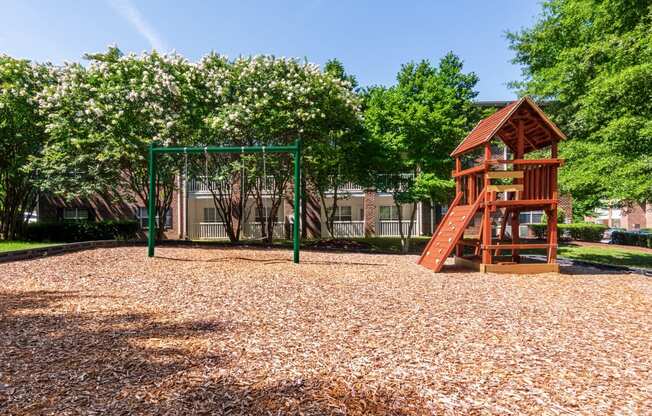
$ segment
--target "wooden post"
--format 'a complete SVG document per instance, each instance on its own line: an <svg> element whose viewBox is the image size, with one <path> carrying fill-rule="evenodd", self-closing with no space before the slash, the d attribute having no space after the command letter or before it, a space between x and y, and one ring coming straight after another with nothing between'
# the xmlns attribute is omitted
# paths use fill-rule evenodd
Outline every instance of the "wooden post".
<svg viewBox="0 0 652 416"><path fill-rule="evenodd" d="M462 177L455 177L456 185L456 196L462 192L463 192L462 187ZM457 244L455 248L455 257L462 257L463 253L463 245ZM461 161L459 157L455 157L455 172L458 173L462 170L461 165ZM460 199L460 204L464 203Z"/></svg>
<svg viewBox="0 0 652 416"><path fill-rule="evenodd" d="M525 139L524 128L524 124L523 120L518 120L517 127L517 144L516 148L515 159L523 159L524 155ZM517 191L514 198L519 200L523 198L523 192ZM514 180L514 184L525 184L524 180L518 179ZM514 164L514 170L518 170L521 168Z"/></svg>
<svg viewBox="0 0 652 416"><path fill-rule="evenodd" d="M484 196L484 213L482 227L482 264L492 264L492 257L491 250L487 247L491 245L492 240L491 229L491 208L489 204L492 198L491 197L492 193L487 191L490 181L488 174L487 174L490 166L488 162L491 158L491 150L490 145L488 142L485 146L485 159L484 182L484 187L485 191Z"/></svg>
<svg viewBox="0 0 652 416"><path fill-rule="evenodd" d="M547 241L549 245L548 256L548 263L552 264L556 263L557 255L557 241L558 237L557 232L557 206L553 204L553 208L547 211L547 226L548 230L547 237Z"/></svg>
<svg viewBox="0 0 652 416"><path fill-rule="evenodd" d="M520 210L516 209L512 211L511 221L510 226L511 224L512 244L518 244L520 240L519 233L520 235L520 221L519 223ZM520 258L519 253L517 249L512 249L512 261L518 263L520 262Z"/></svg>
<svg viewBox="0 0 652 416"><path fill-rule="evenodd" d="M558 171L557 166L552 166L550 178L551 181L550 186L552 198L554 202L551 207L547 222L549 250L548 255L548 263L552 264L556 263L557 256L558 232L557 227L558 223L557 214L558 204L557 175ZM558 155L558 149L557 142L555 139L551 146L551 158L557 159Z"/></svg>

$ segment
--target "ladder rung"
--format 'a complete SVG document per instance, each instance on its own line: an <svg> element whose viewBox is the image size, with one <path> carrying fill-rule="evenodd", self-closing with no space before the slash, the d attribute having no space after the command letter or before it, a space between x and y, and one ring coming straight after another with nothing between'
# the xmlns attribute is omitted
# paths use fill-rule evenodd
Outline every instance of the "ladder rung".
<svg viewBox="0 0 652 416"><path fill-rule="evenodd" d="M522 171L489 171L491 172L487 172L487 177L491 179L496 179L517 178L523 178L524 176L524 172Z"/></svg>

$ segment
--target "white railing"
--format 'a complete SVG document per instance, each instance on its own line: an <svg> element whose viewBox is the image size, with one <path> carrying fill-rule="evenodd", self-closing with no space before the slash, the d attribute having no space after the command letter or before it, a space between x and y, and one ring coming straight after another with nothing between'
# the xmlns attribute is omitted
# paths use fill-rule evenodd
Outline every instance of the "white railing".
<svg viewBox="0 0 652 416"><path fill-rule="evenodd" d="M193 240L212 240L227 239L228 237L224 223L220 222L202 222L191 224L189 232L189 238ZM246 223L243 228L242 233L242 237L248 239L255 239L262 238L261 224L256 222L257 223ZM283 238L285 233L284 230L284 224L279 222L274 224L274 238Z"/></svg>
<svg viewBox="0 0 652 416"><path fill-rule="evenodd" d="M379 220L378 224L377 235L380 236L400 236L399 220ZM404 220L401 225L404 235L407 235L410 224L409 220ZM418 227L417 221L413 221L412 236L419 235L420 231Z"/></svg>
<svg viewBox="0 0 652 416"><path fill-rule="evenodd" d="M262 228L259 222L251 222L245 224L243 231L243 237L248 238L257 239L262 238ZM279 239L284 238L285 233L284 224L280 222L275 222L273 229L273 238L277 238ZM264 225L267 227L267 224Z"/></svg>
<svg viewBox="0 0 652 416"><path fill-rule="evenodd" d="M210 181L210 188L207 182L201 178L196 178L188 180L188 193L210 193L211 188L215 190L217 187L217 181ZM260 187L261 183L263 187L262 190L265 193L272 193L275 189L275 179L273 175L269 175L265 178L258 178L257 182ZM224 188L228 188L225 185Z"/></svg>
<svg viewBox="0 0 652 416"><path fill-rule="evenodd" d="M364 187L360 185L358 185L352 182L347 182L340 184L338 187L338 194L343 193L359 193L364 191ZM330 194L334 193L334 189L330 189L325 192Z"/></svg>
<svg viewBox="0 0 652 416"><path fill-rule="evenodd" d="M217 186L217 182L213 181L210 182L210 189L206 182L200 179L192 179L188 181L188 193L209 193L211 188L215 190Z"/></svg>
<svg viewBox="0 0 652 416"><path fill-rule="evenodd" d="M333 229L334 237L340 238L351 237L364 237L364 221L334 221L333 225ZM328 232L325 223L324 224L323 236L327 236Z"/></svg>
<svg viewBox="0 0 652 416"><path fill-rule="evenodd" d="M191 224L189 235L190 239L197 240L203 240L224 239L228 238L225 225L221 222L201 222Z"/></svg>

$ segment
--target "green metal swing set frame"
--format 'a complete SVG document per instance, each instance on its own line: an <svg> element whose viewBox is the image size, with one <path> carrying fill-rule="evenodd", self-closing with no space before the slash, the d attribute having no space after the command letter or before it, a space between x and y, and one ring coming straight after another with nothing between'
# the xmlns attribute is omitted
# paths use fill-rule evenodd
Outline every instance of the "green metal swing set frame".
<svg viewBox="0 0 652 416"><path fill-rule="evenodd" d="M297 139L294 145L276 146L248 146L240 147L236 146L224 147L213 146L199 147L157 147L151 144L149 148L148 161L149 185L148 212L148 256L153 257L155 253L156 235L156 212L155 201L153 197L156 193L156 156L159 154L188 154L211 153L236 153L240 154L271 153L292 153L294 160L294 184L293 182L294 194L293 245L293 263L299 263L300 240L300 189L301 175L300 170L301 148L301 140Z"/></svg>

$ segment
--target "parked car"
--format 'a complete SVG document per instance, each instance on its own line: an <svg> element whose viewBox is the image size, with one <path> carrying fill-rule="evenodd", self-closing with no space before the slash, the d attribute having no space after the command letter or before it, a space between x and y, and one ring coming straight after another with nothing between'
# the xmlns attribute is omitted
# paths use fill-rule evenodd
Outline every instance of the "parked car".
<svg viewBox="0 0 652 416"><path fill-rule="evenodd" d="M614 244L613 240L612 235L614 231L627 231L623 228L608 228L604 233L602 238L600 242L603 243L610 244Z"/></svg>

